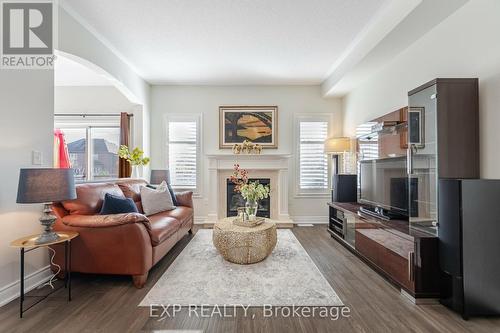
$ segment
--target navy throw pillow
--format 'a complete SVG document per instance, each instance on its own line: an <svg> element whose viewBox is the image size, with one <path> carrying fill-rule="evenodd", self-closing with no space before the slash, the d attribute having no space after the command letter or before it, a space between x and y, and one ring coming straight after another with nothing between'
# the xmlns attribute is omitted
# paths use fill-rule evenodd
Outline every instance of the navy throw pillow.
<svg viewBox="0 0 500 333"><path fill-rule="evenodd" d="M168 183L167 182L167 186L172 198L172 202L174 206L178 206L178 205L175 194L170 184Z"/></svg>
<svg viewBox="0 0 500 333"><path fill-rule="evenodd" d="M172 202L174 206L178 206L178 204L173 189L169 183L167 183L167 187L170 194L172 198ZM153 189L157 189L157 187L149 184L145 186Z"/></svg>
<svg viewBox="0 0 500 333"><path fill-rule="evenodd" d="M137 206L131 198L126 198L110 194L111 193L106 193L104 199L103 205L99 215L105 215L125 213L138 213Z"/></svg>

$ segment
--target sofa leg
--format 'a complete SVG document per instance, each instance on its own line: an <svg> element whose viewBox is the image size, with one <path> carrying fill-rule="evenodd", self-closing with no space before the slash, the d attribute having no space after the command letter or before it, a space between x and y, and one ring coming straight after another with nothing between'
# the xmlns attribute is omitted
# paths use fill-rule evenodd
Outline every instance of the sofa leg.
<svg viewBox="0 0 500 333"><path fill-rule="evenodd" d="M132 276L133 282L135 287L139 289L143 288L145 284L147 281L148 276L148 272L144 273L146 274L138 275L134 275Z"/></svg>

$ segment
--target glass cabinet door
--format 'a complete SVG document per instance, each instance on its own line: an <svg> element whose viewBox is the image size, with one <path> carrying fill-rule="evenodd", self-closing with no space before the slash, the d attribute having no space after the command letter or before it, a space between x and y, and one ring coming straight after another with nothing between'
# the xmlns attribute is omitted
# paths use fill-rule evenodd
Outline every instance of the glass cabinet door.
<svg viewBox="0 0 500 333"><path fill-rule="evenodd" d="M437 95L436 86L434 85L410 96L409 97L408 122L408 165L409 215L410 227L425 232L436 235L437 231L437 157L438 150L437 139Z"/></svg>

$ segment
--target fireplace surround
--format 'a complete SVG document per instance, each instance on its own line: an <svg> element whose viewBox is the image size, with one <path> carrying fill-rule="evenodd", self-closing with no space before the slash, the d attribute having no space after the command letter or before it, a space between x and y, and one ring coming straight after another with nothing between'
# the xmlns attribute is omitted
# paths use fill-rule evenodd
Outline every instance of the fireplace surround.
<svg viewBox="0 0 500 333"><path fill-rule="evenodd" d="M233 173L234 164L239 164L241 168L248 171L250 178L259 179L269 179L271 191L270 198L270 218L281 222L284 224L292 224L288 212L289 190L289 166L290 154L278 154L264 153L260 155L236 155L235 154L207 154L209 174L205 184L208 190L206 224L212 224L223 218L227 217L227 181Z"/></svg>

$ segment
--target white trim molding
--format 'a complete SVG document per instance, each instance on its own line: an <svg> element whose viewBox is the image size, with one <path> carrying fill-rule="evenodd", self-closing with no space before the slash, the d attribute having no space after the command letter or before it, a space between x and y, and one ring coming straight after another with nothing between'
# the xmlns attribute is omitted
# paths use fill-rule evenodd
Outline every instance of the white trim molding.
<svg viewBox="0 0 500 333"><path fill-rule="evenodd" d="M328 216L291 216L291 219L297 224L309 224L307 223L314 224L328 224Z"/></svg>
<svg viewBox="0 0 500 333"><path fill-rule="evenodd" d="M52 272L49 265L41 268L40 269L25 276L25 293L48 281L52 277ZM0 289L0 306L3 306L20 297L20 280L16 280Z"/></svg>

